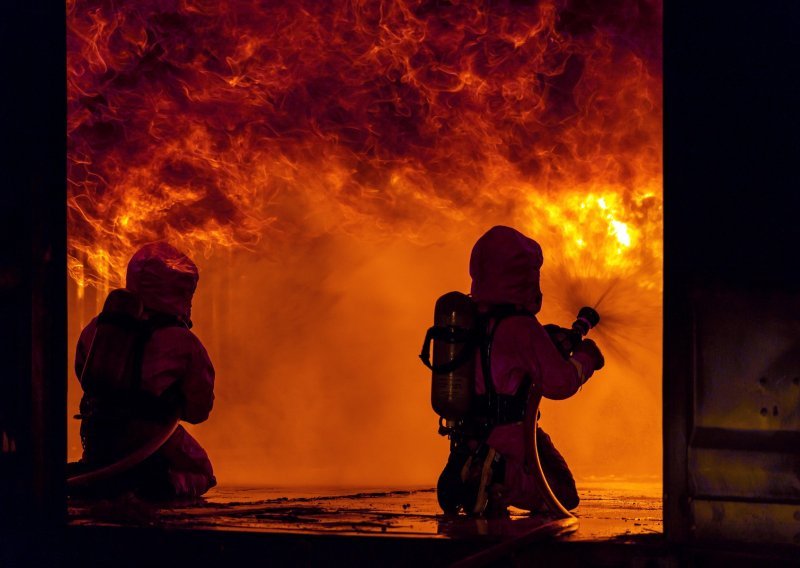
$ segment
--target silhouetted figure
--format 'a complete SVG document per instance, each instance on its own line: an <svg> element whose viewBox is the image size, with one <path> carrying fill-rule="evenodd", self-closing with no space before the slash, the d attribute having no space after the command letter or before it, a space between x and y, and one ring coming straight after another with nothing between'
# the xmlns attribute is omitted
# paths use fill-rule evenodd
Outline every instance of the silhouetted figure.
<svg viewBox="0 0 800 568"><path fill-rule="evenodd" d="M126 288L111 293L101 314L90 322L82 332L77 346L75 369L84 392L80 405L83 458L78 464L71 464L73 473L95 472L122 462L149 445L156 445L143 460L99 480L85 483L79 489L96 495L132 491L148 497L165 498L203 495L216 482L208 456L196 440L176 423L180 420L195 424L207 420L213 404L214 370L203 344L190 330L191 301L198 282L198 269L189 258L168 244L158 242L145 245L132 257L127 268ZM158 448L158 441L166 437L166 441Z"/></svg>
<svg viewBox="0 0 800 568"><path fill-rule="evenodd" d="M476 242L470 258L471 297L477 309L482 347L475 351L475 373L472 417L455 426L454 435L464 437L453 449L438 484L439 501L445 511L464 510L471 513L502 512L508 506L537 511L543 504L534 476L533 431L536 417L526 416L531 386L536 384L544 397L557 400L571 397L604 363L602 355L591 339L580 342L569 359L562 355L536 317L541 308L540 271L543 261L542 250L538 243L509 227L495 226ZM577 507L579 500L573 477L565 461L544 431L538 428L536 432L539 454L544 473L556 497L568 510ZM489 398L487 390L492 392L495 408L487 408Z"/></svg>

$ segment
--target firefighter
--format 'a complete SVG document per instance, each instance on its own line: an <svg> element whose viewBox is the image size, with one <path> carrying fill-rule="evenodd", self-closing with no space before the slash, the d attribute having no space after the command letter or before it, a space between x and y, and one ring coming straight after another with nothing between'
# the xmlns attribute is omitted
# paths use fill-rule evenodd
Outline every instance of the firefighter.
<svg viewBox="0 0 800 568"><path fill-rule="evenodd" d="M578 344L569 359L562 355L535 316L541 309L540 269L543 262L542 250L538 243L510 227L496 226L479 238L472 251L470 260L471 296L486 328L482 330L483 337L490 337L490 355L479 350L475 354L474 405L478 412L488 398L487 386L495 399L505 403L489 419L487 428L465 445L472 454L453 451L439 481L439 498L445 510L456 504L468 512L502 514L508 505L532 511L542 508L543 501L537 489L533 438L535 434L543 471L556 497L568 510L577 507L579 500L573 477L565 461L545 432L539 428L534 432L535 418L525 415L527 395L532 385L536 385L545 398L560 400L572 396L605 363L602 354L593 341L585 339ZM461 486L456 487L465 462L468 468L465 493L462 473Z"/></svg>
<svg viewBox="0 0 800 568"><path fill-rule="evenodd" d="M89 471L116 463L150 443L172 424L173 432L160 447L140 463L101 482L93 483L89 489L98 492L133 491L147 497L164 498L200 496L216 484L211 463L203 448L177 421L199 424L208 418L214 399L214 369L204 346L191 331L191 302L199 277L196 265L185 255L166 243L157 242L145 245L133 255L127 267L126 290L142 301L141 324L137 329L140 348L131 357L106 347L99 341L92 347L98 328L98 317L94 318L82 332L77 346L75 368L84 392L80 405L81 431L83 457L74 471ZM104 349L107 353L93 353L91 357L111 359L126 357L116 363L127 368L133 378L125 389L109 385L106 376L92 377L92 385L83 370L91 349Z"/></svg>

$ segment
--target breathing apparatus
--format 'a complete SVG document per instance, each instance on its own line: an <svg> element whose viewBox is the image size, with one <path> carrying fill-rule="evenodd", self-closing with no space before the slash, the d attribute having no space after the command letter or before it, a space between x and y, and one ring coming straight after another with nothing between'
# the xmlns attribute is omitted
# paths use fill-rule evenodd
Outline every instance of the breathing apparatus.
<svg viewBox="0 0 800 568"><path fill-rule="evenodd" d="M455 291L441 296L436 303L434 311L434 326L428 329L420 355L423 362L432 372L431 404L435 412L446 421L454 421L463 418L470 410L472 401L475 372L475 350L479 343L477 307L470 297L462 293ZM429 359L431 342L433 342L433 360Z"/></svg>
<svg viewBox="0 0 800 568"><path fill-rule="evenodd" d="M97 320L96 327L80 377L80 382L86 396L81 404L81 413L74 417L82 420L121 421L142 413L160 417L163 427L153 437L121 459L92 471L71 476L67 480L68 488L75 488L88 485L107 479L134 467L155 453L171 436L178 426L179 420L177 414L168 409L158 400L144 394L140 389L141 367L144 345L154 330L162 327L179 326L190 327L189 323L165 314L159 314L151 318L145 318L143 302L136 294L124 288L111 291Z"/></svg>

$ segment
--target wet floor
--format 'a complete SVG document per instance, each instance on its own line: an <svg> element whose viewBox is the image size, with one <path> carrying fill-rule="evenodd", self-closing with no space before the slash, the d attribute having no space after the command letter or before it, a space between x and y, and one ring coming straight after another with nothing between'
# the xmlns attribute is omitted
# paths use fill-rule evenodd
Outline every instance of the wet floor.
<svg viewBox="0 0 800 568"><path fill-rule="evenodd" d="M201 501L157 505L130 498L92 503L72 500L69 507L70 524L74 526L110 526L209 529L272 533L394 536L398 538L458 539L482 537L492 540L508 540L535 531L553 521L545 515L535 515L512 509L510 518L492 521L445 517L438 508L434 489L425 487L356 489L229 487L213 488ZM617 480L599 480L580 484L581 505L573 512L579 521L577 531L551 530L550 535L573 541L624 540L646 534L653 535L662 533L661 482L640 482Z"/></svg>

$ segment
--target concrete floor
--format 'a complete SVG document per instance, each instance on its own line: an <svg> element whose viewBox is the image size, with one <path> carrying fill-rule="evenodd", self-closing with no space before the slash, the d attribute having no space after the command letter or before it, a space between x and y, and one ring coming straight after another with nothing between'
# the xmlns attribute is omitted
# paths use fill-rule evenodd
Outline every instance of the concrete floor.
<svg viewBox="0 0 800 568"><path fill-rule="evenodd" d="M476 539L502 540L517 537L549 521L547 517L513 509L508 519L486 521L442 516L433 488L375 489L299 489L244 487L219 487L211 490L203 501L160 506L131 499L91 503L72 501L69 508L70 524L74 526L98 525L111 526L236 530L242 531L353 535L377 535L409 538ZM662 530L661 483L604 480L584 483L580 486L581 504L574 512L579 521L578 530L562 538L574 541L590 541L626 538L646 534L660 534Z"/></svg>
<svg viewBox="0 0 800 568"><path fill-rule="evenodd" d="M71 500L62 564L89 567L189 566L193 568L262 565L295 566L500 566L619 567L736 565L761 568L765 565L797 565L796 550L778 551L771 547L744 547L735 543L679 545L666 542L662 532L662 492L660 483L605 479L580 482L581 503L575 512L578 522L577 530L547 517L513 510L509 518L491 521L445 517L438 509L434 490L426 487L353 489L228 487L215 488L202 500L163 506L132 499L92 502Z"/></svg>

